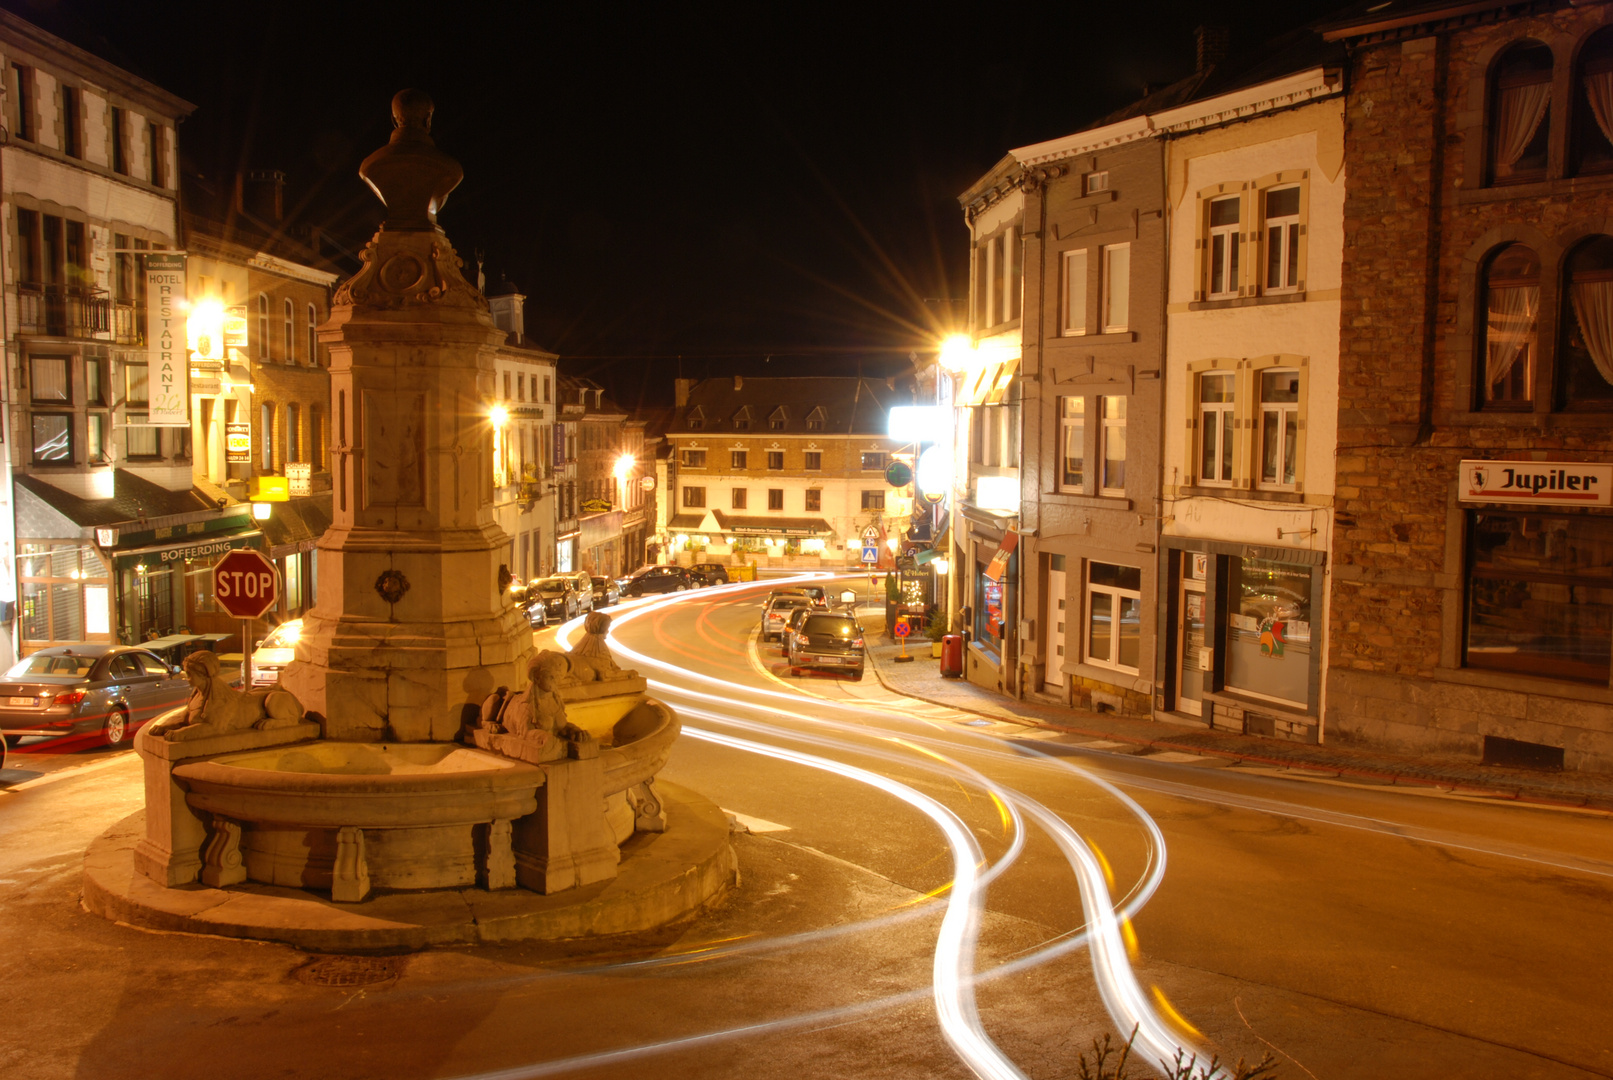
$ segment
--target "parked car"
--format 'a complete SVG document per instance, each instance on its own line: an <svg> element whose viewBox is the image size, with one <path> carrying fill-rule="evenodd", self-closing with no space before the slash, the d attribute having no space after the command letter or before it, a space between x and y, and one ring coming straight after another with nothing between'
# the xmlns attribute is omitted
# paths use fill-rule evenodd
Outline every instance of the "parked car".
<svg viewBox="0 0 1613 1080"><path fill-rule="evenodd" d="M794 608L790 613L780 637L780 648L781 654L788 655L788 643L792 634L798 631L805 618L817 609L812 605L808 604Z"/></svg>
<svg viewBox="0 0 1613 1080"><path fill-rule="evenodd" d="M538 579L529 585L527 590L528 602L542 604L546 620L567 621L576 617L592 607L591 592L586 606L575 578L569 575L554 575Z"/></svg>
<svg viewBox="0 0 1613 1080"><path fill-rule="evenodd" d="M799 585L779 588L770 591L763 602L764 609L776 597L788 595L804 595L813 601L814 606L826 609L829 605L829 595L826 589L820 586L810 585Z"/></svg>
<svg viewBox="0 0 1613 1080"><path fill-rule="evenodd" d="M730 583L730 578L726 567L718 563L697 563L688 568L691 575L699 586L712 586Z"/></svg>
<svg viewBox="0 0 1613 1080"><path fill-rule="evenodd" d="M252 687L271 686L278 682L281 672L294 658L294 648L300 636L303 620L297 619L282 623L256 644L252 658Z"/></svg>
<svg viewBox="0 0 1613 1080"><path fill-rule="evenodd" d="M614 579L601 576L592 576L590 580L591 584L591 606L595 609L618 603L621 597L620 587Z"/></svg>
<svg viewBox="0 0 1613 1080"><path fill-rule="evenodd" d="M792 611L797 608L813 608L812 598L802 594L783 594L770 601L762 619L761 636L763 641L782 640L782 635Z"/></svg>
<svg viewBox="0 0 1613 1080"><path fill-rule="evenodd" d="M187 701L191 687L181 672L147 650L99 643L82 643L46 648L19 661L0 678L0 730L13 739L22 736L59 737L96 732L102 732L108 745L118 746L148 721Z"/></svg>
<svg viewBox="0 0 1613 1080"><path fill-rule="evenodd" d="M865 643L863 629L851 615L843 613L814 612L803 621L799 630L789 636L787 642L791 675L797 675L805 668L851 670L859 681L863 677L865 669Z"/></svg>
<svg viewBox="0 0 1613 1080"><path fill-rule="evenodd" d="M528 619L531 629L536 630L545 628L548 624L547 605L534 589L529 598L523 599L519 605Z"/></svg>
<svg viewBox="0 0 1613 1080"><path fill-rule="evenodd" d="M580 602L579 614L583 614L593 610L594 604L593 577L585 571L573 571L556 576L563 576L571 579L578 594Z"/></svg>
<svg viewBox="0 0 1613 1080"><path fill-rule="evenodd" d="M620 596L631 597L661 593L683 592L695 587L693 579L688 570L681 567L668 565L642 567L620 582Z"/></svg>

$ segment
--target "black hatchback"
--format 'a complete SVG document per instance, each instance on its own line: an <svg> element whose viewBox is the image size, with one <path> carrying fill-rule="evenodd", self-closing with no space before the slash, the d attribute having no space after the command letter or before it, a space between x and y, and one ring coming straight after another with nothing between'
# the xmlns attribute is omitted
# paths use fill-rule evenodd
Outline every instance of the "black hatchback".
<svg viewBox="0 0 1613 1080"><path fill-rule="evenodd" d="M688 570L678 566L666 565L653 565L640 568L621 581L620 595L624 597L634 597L660 593L683 592L695 587L694 581Z"/></svg>
<svg viewBox="0 0 1613 1080"><path fill-rule="evenodd" d="M28 736L57 737L100 733L107 745L118 746L143 724L188 700L191 686L181 672L147 650L92 643L48 647L21 660L0 678L0 728L10 740Z"/></svg>

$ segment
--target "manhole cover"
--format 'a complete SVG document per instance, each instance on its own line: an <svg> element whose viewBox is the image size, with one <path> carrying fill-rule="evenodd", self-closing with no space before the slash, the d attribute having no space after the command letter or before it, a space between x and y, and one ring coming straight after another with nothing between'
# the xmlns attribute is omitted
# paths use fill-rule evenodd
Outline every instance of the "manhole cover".
<svg viewBox="0 0 1613 1080"><path fill-rule="evenodd" d="M396 978L400 969L400 961L395 958L335 955L314 959L294 970L296 979L305 984L330 987L354 987L376 984Z"/></svg>

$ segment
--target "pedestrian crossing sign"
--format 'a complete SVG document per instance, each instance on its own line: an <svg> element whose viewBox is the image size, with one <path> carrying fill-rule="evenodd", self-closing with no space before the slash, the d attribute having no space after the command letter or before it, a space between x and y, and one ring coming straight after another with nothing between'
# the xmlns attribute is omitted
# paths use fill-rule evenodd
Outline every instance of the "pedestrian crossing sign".
<svg viewBox="0 0 1613 1080"><path fill-rule="evenodd" d="M864 545L862 549L862 561L868 564L872 564L878 562L878 548L874 545Z"/></svg>

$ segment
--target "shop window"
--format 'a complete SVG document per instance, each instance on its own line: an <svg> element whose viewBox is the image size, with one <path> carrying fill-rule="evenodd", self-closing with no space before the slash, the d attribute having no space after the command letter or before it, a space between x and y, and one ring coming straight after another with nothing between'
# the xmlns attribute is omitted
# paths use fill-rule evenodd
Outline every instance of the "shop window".
<svg viewBox="0 0 1613 1080"><path fill-rule="evenodd" d="M30 356L30 400L35 403L54 404L72 403L69 375L70 358L66 356Z"/></svg>
<svg viewBox="0 0 1613 1080"><path fill-rule="evenodd" d="M1086 658L1089 663L1134 672L1139 671L1141 632L1140 569L1097 562L1089 562L1085 603L1087 615Z"/></svg>
<svg viewBox="0 0 1613 1080"><path fill-rule="evenodd" d="M682 503L685 508L704 508L706 504L706 487L699 487L685 486L682 490Z"/></svg>
<svg viewBox="0 0 1613 1080"><path fill-rule="evenodd" d="M1560 516L1482 511L1470 514L1465 661L1468 666L1543 676L1606 686L1610 677L1610 652L1613 648L1613 519L1583 516Z"/></svg>
<svg viewBox="0 0 1613 1080"><path fill-rule="evenodd" d="M1311 566L1250 558L1229 558L1229 605L1224 676L1226 688L1249 695L1306 708L1310 702L1311 636Z"/></svg>
<svg viewBox="0 0 1613 1080"><path fill-rule="evenodd" d="M770 471L781 471L785 468L784 461L784 451L767 451L767 469Z"/></svg>
<svg viewBox="0 0 1613 1080"><path fill-rule="evenodd" d="M130 458L156 458L161 456L161 445L160 428L149 425L147 414L142 413L138 414L131 413L126 415L124 428L126 447L126 456Z"/></svg>
<svg viewBox="0 0 1613 1080"><path fill-rule="evenodd" d="M33 462L40 464L65 464L74 461L72 439L72 415L35 413L32 418Z"/></svg>
<svg viewBox="0 0 1613 1080"><path fill-rule="evenodd" d="M1102 249L1102 328L1104 333L1117 333L1127 331L1129 324L1130 244L1108 245Z"/></svg>
<svg viewBox="0 0 1613 1080"><path fill-rule="evenodd" d="M1291 488L1295 486L1298 442L1298 413L1300 375L1297 370L1267 369L1260 372L1261 404L1260 431L1261 459L1260 483L1262 487Z"/></svg>
<svg viewBox="0 0 1613 1080"><path fill-rule="evenodd" d="M1240 239L1239 234L1241 195L1233 195L1228 197L1210 200L1206 209L1208 223L1207 246L1207 267L1208 277L1206 294L1209 299L1235 298L1239 293L1239 271Z"/></svg>
<svg viewBox="0 0 1613 1080"><path fill-rule="evenodd" d="M822 493L821 489L807 489L804 493L804 510L808 511L821 512L822 506Z"/></svg>
<svg viewBox="0 0 1613 1080"><path fill-rule="evenodd" d="M1235 413L1235 372L1205 372L1199 376L1199 410L1197 420L1199 432L1199 480L1205 484L1230 485L1233 479L1233 456Z"/></svg>
<svg viewBox="0 0 1613 1080"><path fill-rule="evenodd" d="M1568 259L1566 297L1561 306L1561 341L1557 365L1560 401L1565 409L1613 410L1613 237L1600 236L1578 247Z"/></svg>
<svg viewBox="0 0 1613 1080"><path fill-rule="evenodd" d="M881 490L862 490L861 495L861 510L866 511L883 511L885 507L885 492Z"/></svg>
<svg viewBox="0 0 1613 1080"><path fill-rule="evenodd" d="M748 452L744 450L733 450L731 453L731 468L737 470L745 470L748 466Z"/></svg>
<svg viewBox="0 0 1613 1080"><path fill-rule="evenodd" d="M685 449L680 452L680 463L683 467L692 468L704 468L706 464L706 450Z"/></svg>
<svg viewBox="0 0 1613 1080"><path fill-rule="evenodd" d="M1060 433L1062 462L1059 486L1061 490L1079 493L1084 490L1085 476L1085 399L1081 397L1065 397L1060 399L1061 427Z"/></svg>
<svg viewBox="0 0 1613 1080"><path fill-rule="evenodd" d="M822 455L821 451L806 451L803 455L803 466L806 471L821 471L822 467Z"/></svg>
<svg viewBox="0 0 1613 1080"><path fill-rule="evenodd" d="M975 581L972 629L975 643L982 645L992 653L1000 655L1002 647L1007 614L1006 609L1007 592L1002 581L994 581L985 574L984 567L978 567L975 575Z"/></svg>
<svg viewBox="0 0 1613 1080"><path fill-rule="evenodd" d="M1484 314L1480 337L1479 404L1481 408L1528 408L1531 402L1536 360L1540 295L1540 264L1533 250L1519 243L1502 248L1487 264L1483 278Z"/></svg>
<svg viewBox="0 0 1613 1080"><path fill-rule="evenodd" d="M1101 443L1100 454L1102 462L1101 491L1107 494L1123 494L1125 487L1125 476L1127 453L1126 424L1127 412L1127 399L1122 396L1107 396L1099 399L1101 415Z"/></svg>
<svg viewBox="0 0 1613 1080"><path fill-rule="evenodd" d="M282 601L283 609L291 613L298 612L304 605L304 585L303 562L305 556L301 554L291 554L284 560L284 595ZM524 536L522 553L524 565L527 553Z"/></svg>
<svg viewBox="0 0 1613 1080"><path fill-rule="evenodd" d="M1301 228L1300 217L1301 189L1297 185L1267 190L1263 193L1266 260L1264 290L1267 294L1296 291L1300 282L1299 257Z"/></svg>
<svg viewBox="0 0 1613 1080"><path fill-rule="evenodd" d="M1063 262L1063 334L1067 336L1083 335L1086 331L1087 268L1087 252L1084 248L1065 252Z"/></svg>
<svg viewBox="0 0 1613 1080"><path fill-rule="evenodd" d="M768 489L768 509L771 511L782 511L784 508L784 493L783 489Z"/></svg>
<svg viewBox="0 0 1613 1080"><path fill-rule="evenodd" d="M25 645L38 648L49 644L109 639L110 630L109 578L107 569L93 547L85 545L25 541L19 544L18 561L20 634Z"/></svg>
<svg viewBox="0 0 1613 1080"><path fill-rule="evenodd" d="M1543 180L1546 173L1553 58L1550 48L1536 42L1521 42L1508 49L1495 67L1492 82L1488 131L1490 176L1493 183L1502 184Z"/></svg>
<svg viewBox="0 0 1613 1080"><path fill-rule="evenodd" d="M731 491L731 508L737 510L747 509L748 495L748 489L744 488L733 488Z"/></svg>

